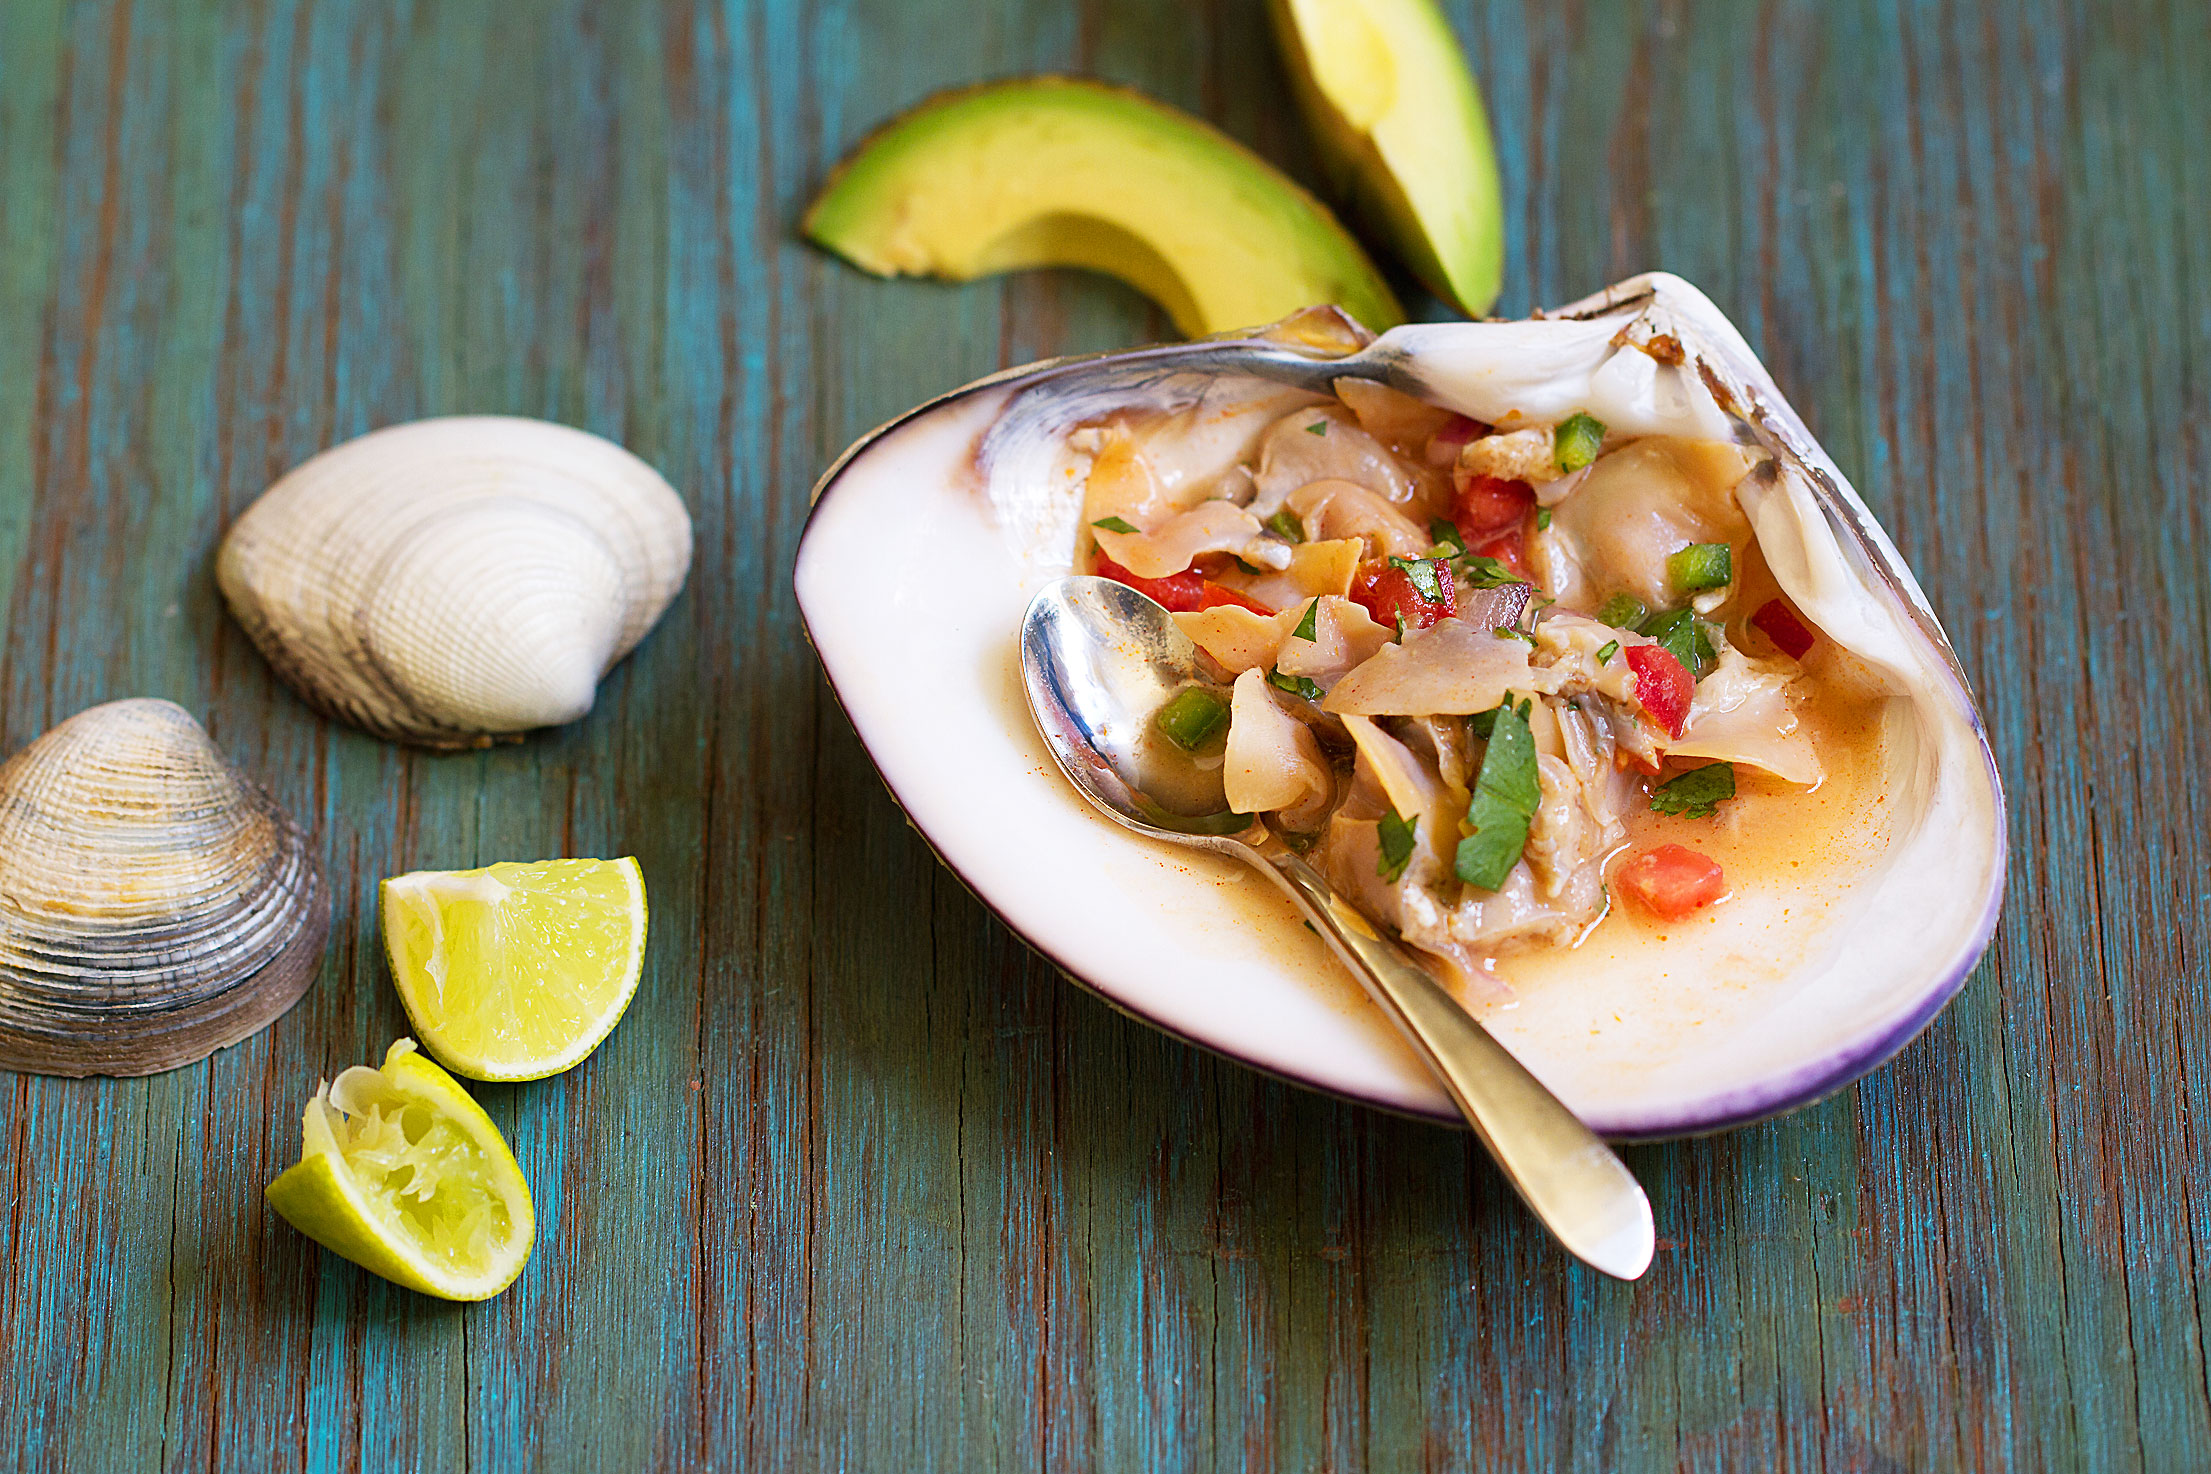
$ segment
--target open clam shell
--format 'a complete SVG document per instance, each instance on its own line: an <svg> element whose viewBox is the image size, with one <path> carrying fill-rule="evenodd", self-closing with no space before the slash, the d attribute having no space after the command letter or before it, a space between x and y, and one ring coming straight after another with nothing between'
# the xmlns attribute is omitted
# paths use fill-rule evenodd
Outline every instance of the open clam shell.
<svg viewBox="0 0 2211 1474"><path fill-rule="evenodd" d="M0 766L0 1067L69 1076L149 1074L193 1062L268 1025L301 997L317 970L329 924L329 901L305 835L266 794L230 766L189 713L167 701L134 698L89 708L49 731Z"/></svg>
<svg viewBox="0 0 2211 1474"><path fill-rule="evenodd" d="M1791 895L1785 878L1711 923L1628 944L1566 948L1511 1000L1476 1003L1492 1030L1594 1127L1617 1138L1662 1137L1721 1129L1806 1103L1879 1065L1926 1025L1958 989L1990 941L2004 884L2005 824L2001 786L1965 678L1927 600L1887 536L1724 316L1687 282L1653 273L1528 321L1406 326L1364 345L1262 337L1175 345L1017 369L932 402L856 444L820 482L795 579L808 630L841 701L907 815L970 886L1060 967L1129 1013L1269 1071L1390 1108L1453 1120L1450 1103L1283 907L1232 867L1146 843L1088 812L1052 769L1018 696L1016 630L1029 597L1075 558L1089 448L1079 428L1139 407L1183 416L1189 461L1174 474L1205 477L1251 452L1249 428L1353 378L1375 381L1504 428L1589 411L1618 434L1724 438L1766 452L1736 494L1771 571L1796 608L1880 681L1880 823L1820 894ZM846 597L853 567L880 573L863 605Z"/></svg>
<svg viewBox="0 0 2211 1474"><path fill-rule="evenodd" d="M230 608L273 666L317 709L391 740L438 748L468 747L577 719L591 709L599 679L642 639L683 586L692 550L690 521L679 496L650 466L612 442L566 426L509 417L450 417L387 427L322 452L283 476L235 522L221 545L216 576Z"/></svg>

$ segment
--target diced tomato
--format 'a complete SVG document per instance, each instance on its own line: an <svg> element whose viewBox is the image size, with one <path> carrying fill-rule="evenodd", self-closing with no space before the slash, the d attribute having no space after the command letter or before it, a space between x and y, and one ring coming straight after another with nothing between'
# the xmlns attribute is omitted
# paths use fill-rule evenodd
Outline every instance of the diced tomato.
<svg viewBox="0 0 2211 1474"><path fill-rule="evenodd" d="M1128 585L1173 612L1191 612L1223 605L1236 605L1266 616L1277 612L1241 592L1207 579L1195 568L1157 579L1147 579L1135 575L1100 552L1094 559L1093 574Z"/></svg>
<svg viewBox="0 0 2211 1474"><path fill-rule="evenodd" d="M1208 609L1225 605L1244 608L1259 614L1272 616L1276 611L1242 592L1211 580L1205 580L1201 595L1201 608Z"/></svg>
<svg viewBox="0 0 2211 1474"><path fill-rule="evenodd" d="M1751 616L1750 623L1772 640L1775 645L1792 658L1801 660L1816 641L1816 637L1780 598L1767 601Z"/></svg>
<svg viewBox="0 0 2211 1474"><path fill-rule="evenodd" d="M1536 506L1535 492L1528 482L1485 475L1458 476L1452 518L1470 543L1517 527Z"/></svg>
<svg viewBox="0 0 2211 1474"><path fill-rule="evenodd" d="M1694 696L1694 680L1685 667L1661 645L1648 644L1628 647L1623 653L1634 673L1637 699L1652 720L1674 737L1681 736Z"/></svg>
<svg viewBox="0 0 2211 1474"><path fill-rule="evenodd" d="M1617 891L1641 909L1659 920L1678 920L1721 899L1727 889L1722 867L1705 855L1670 842L1636 856L1620 867L1613 880Z"/></svg>
<svg viewBox="0 0 2211 1474"><path fill-rule="evenodd" d="M1098 576L1120 582L1151 598L1170 611L1190 612L1202 609L1206 581L1201 573L1191 568L1164 578L1152 579L1138 577L1100 552L1096 555L1092 572Z"/></svg>
<svg viewBox="0 0 2211 1474"><path fill-rule="evenodd" d="M1349 597L1367 610L1376 622L1393 630L1401 619L1407 628L1428 628L1440 619L1456 615L1455 588L1449 568L1439 565L1436 569L1442 600L1431 600L1421 593L1407 572L1382 560L1363 564L1353 581Z"/></svg>
<svg viewBox="0 0 2211 1474"><path fill-rule="evenodd" d="M1480 556L1493 559L1501 563L1513 574L1523 579L1529 578L1526 556L1524 530L1516 525L1508 531L1471 546L1470 551Z"/></svg>
<svg viewBox="0 0 2211 1474"><path fill-rule="evenodd" d="M1453 413L1444 427L1431 436L1425 457L1432 466L1450 467L1456 464L1460 452L1467 443L1492 433L1489 426L1469 417Z"/></svg>

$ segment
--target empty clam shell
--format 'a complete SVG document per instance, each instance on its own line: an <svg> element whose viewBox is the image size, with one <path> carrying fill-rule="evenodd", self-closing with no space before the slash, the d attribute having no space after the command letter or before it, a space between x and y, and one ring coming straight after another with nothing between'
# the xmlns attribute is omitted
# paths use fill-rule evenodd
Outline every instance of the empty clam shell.
<svg viewBox="0 0 2211 1474"><path fill-rule="evenodd" d="M229 765L190 714L166 700L132 699L89 708L49 731L0 767L0 1067L63 1075L142 1075L193 1062L268 1025L299 998L315 975L329 923L329 900L303 834L266 794Z"/></svg>
<svg viewBox="0 0 2211 1474"><path fill-rule="evenodd" d="M691 524L679 496L649 465L607 440L569 427L508 417L451 417L388 427L326 450L285 474L235 522L221 545L216 575L230 608L274 667L315 707L384 738L433 747L466 747L577 719L591 708L599 678L641 640L682 587L691 557Z"/></svg>

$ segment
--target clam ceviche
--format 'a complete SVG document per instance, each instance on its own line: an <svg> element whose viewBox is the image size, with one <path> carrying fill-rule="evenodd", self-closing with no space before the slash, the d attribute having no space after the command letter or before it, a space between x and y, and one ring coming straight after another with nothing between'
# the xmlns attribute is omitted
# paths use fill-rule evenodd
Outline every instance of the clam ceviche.
<svg viewBox="0 0 2211 1474"><path fill-rule="evenodd" d="M1345 378L1318 392L1222 414L1134 406L1074 431L1072 443L1089 453L1077 568L1127 584L1164 605L1212 665L1219 685L1187 687L1155 715L1157 733L1196 768L1217 768L1230 810L1263 818L1318 866L1337 890L1463 983L1507 953L1575 945L1617 906L1661 929L1726 905L1738 871L1774 861L1774 829L1808 841L1820 817L1788 814L1831 780L1853 789L1880 763L1879 686L1871 670L1819 634L1781 589L1736 492L1769 456L1732 439L1620 432L1586 409L1485 423L1367 379Z"/></svg>

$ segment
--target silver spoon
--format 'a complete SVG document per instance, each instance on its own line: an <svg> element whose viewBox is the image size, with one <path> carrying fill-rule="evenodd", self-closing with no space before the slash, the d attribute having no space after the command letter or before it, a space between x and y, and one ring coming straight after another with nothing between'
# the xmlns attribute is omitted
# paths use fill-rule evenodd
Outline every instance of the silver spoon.
<svg viewBox="0 0 2211 1474"><path fill-rule="evenodd" d="M1321 876L1262 821L1228 812L1215 775L1211 786L1154 731L1154 715L1177 691L1206 682L1193 644L1158 604L1122 584L1079 575L1058 580L1040 592L1027 610L1021 636L1022 668L1030 706L1055 761L1079 792L1110 817L1142 835L1243 858L1282 887L1429 1065L1519 1195L1565 1248L1604 1273L1632 1281L1646 1271L1654 1250L1653 1218L1644 1192L1618 1157L1398 946L1337 897Z"/></svg>

